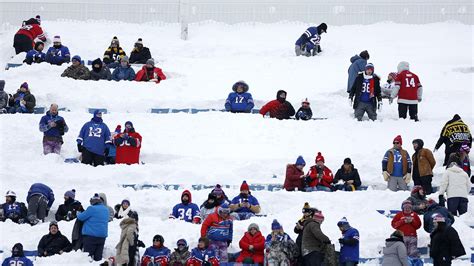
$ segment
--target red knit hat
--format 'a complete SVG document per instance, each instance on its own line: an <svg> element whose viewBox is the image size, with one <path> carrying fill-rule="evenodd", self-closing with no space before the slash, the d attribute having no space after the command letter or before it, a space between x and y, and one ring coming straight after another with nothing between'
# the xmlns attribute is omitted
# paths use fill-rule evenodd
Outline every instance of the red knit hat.
<svg viewBox="0 0 474 266"><path fill-rule="evenodd" d="M313 215L313 219L316 221L318 221L322 223L323 222L325 218L323 214L321 213L323 212L317 212Z"/></svg>
<svg viewBox="0 0 474 266"><path fill-rule="evenodd" d="M317 156L316 157L315 162L318 163L319 161L323 161L321 162L325 163L325 160L321 153L322 152L318 152Z"/></svg>
<svg viewBox="0 0 474 266"><path fill-rule="evenodd" d="M402 144L402 137L399 135L395 137L393 141L394 142L399 142L401 146Z"/></svg>
<svg viewBox="0 0 474 266"><path fill-rule="evenodd" d="M240 187L240 191L246 190L248 191L250 190L248 185L245 180L244 180Z"/></svg>

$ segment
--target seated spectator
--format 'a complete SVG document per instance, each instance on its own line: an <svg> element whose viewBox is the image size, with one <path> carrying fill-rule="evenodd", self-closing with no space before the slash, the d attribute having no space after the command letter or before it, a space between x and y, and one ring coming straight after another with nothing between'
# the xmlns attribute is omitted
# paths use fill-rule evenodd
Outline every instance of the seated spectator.
<svg viewBox="0 0 474 266"><path fill-rule="evenodd" d="M412 258L418 258L419 256L417 245L417 231L421 226L421 221L419 217L413 210L413 206L409 200L405 200L402 204L402 211L396 214L392 220L391 224L394 229L399 230L403 233L403 239L406 246L408 256Z"/></svg>
<svg viewBox="0 0 474 266"><path fill-rule="evenodd" d="M381 90L381 94L382 98L390 98L392 92L395 86L395 79L397 74L396 72L392 72L388 74L387 83L382 86Z"/></svg>
<svg viewBox="0 0 474 266"><path fill-rule="evenodd" d="M100 80L111 80L112 76L109 68L104 64L103 63L100 58L98 58L93 61L92 62L92 69L90 72L90 79L95 81Z"/></svg>
<svg viewBox="0 0 474 266"><path fill-rule="evenodd" d="M58 111L58 105L53 103L50 107L49 111L41 118L39 125L39 129L43 134L43 153L46 155L52 153L60 154L62 144L64 143L63 139L63 135L68 131L68 127L63 117L59 116Z"/></svg>
<svg viewBox="0 0 474 266"><path fill-rule="evenodd" d="M294 256L297 252L297 247L295 243L288 234L285 233L280 223L275 219L272 223L271 227L272 231L266 238L265 242L266 258L268 265L291 265L291 261L296 257Z"/></svg>
<svg viewBox="0 0 474 266"><path fill-rule="evenodd" d="M116 81L125 80L131 81L135 79L135 73L134 69L130 66L129 62L129 58L127 56L123 56L120 61L120 65L116 67L112 74L112 79Z"/></svg>
<svg viewBox="0 0 474 266"><path fill-rule="evenodd" d="M114 36L108 49L104 52L103 61L107 66L109 68L115 68L119 66L120 64L120 59L125 56L126 56L126 54L122 48L120 46L119 39L115 36Z"/></svg>
<svg viewBox="0 0 474 266"><path fill-rule="evenodd" d="M137 42L135 42L134 47L134 48L130 54L130 63L133 64L146 64L147 60L152 58L149 48L145 47L144 47L143 43L142 38L138 38Z"/></svg>
<svg viewBox="0 0 474 266"><path fill-rule="evenodd" d="M33 63L40 63L44 62L46 58L46 54L43 52L44 48L44 43L41 41L39 41L35 43L35 48L27 52L25 60L23 62L28 63L26 64L31 65Z"/></svg>
<svg viewBox="0 0 474 266"><path fill-rule="evenodd" d="M33 266L33 262L24 255L23 246L21 243L16 243L13 247L11 252L13 256L7 258L3 261L2 266L20 265L23 266Z"/></svg>
<svg viewBox="0 0 474 266"><path fill-rule="evenodd" d="M298 156L298 157L295 164L288 164L286 170L286 175L284 185L284 189L288 191L293 191L297 190L301 191L303 190L304 178L306 177L303 171L304 168L306 164L302 156Z"/></svg>
<svg viewBox="0 0 474 266"><path fill-rule="evenodd" d="M24 82L17 91L9 100L9 105L8 112L13 114L16 113L32 113L34 112L34 108L36 105L36 100L33 94L30 92L28 83Z"/></svg>
<svg viewBox="0 0 474 266"><path fill-rule="evenodd" d="M227 249L233 239L233 222L230 216L230 209L228 204L222 204L218 209L217 213L213 213L208 216L203 222L201 228L201 237L207 237L210 241L210 246L215 249L220 261L224 263L228 262L228 253Z"/></svg>
<svg viewBox="0 0 474 266"><path fill-rule="evenodd" d="M170 262L169 265L172 266L185 266L187 261L191 256L191 252L188 250L189 248L187 243L185 239L179 239L177 242L177 246L171 254L170 258Z"/></svg>
<svg viewBox="0 0 474 266"><path fill-rule="evenodd" d="M75 192L76 192L73 188L72 190L66 191L64 195L64 203L60 205L59 206L55 216L56 221L62 221L60 220L69 221L76 219L77 217L77 213L82 211L83 213L84 209L80 201L75 200Z"/></svg>
<svg viewBox="0 0 474 266"><path fill-rule="evenodd" d="M128 216L128 214L131 210L130 205L130 201L127 199L123 199L125 200L122 200L121 204L119 204L115 205L115 211L114 218L121 219Z"/></svg>
<svg viewBox="0 0 474 266"><path fill-rule="evenodd" d="M8 95L4 90L5 84L5 80L0 80L0 114L5 113L7 113L8 101L9 96Z"/></svg>
<svg viewBox="0 0 474 266"><path fill-rule="evenodd" d="M153 238L153 245L147 248L143 256L142 255L141 264L142 266L155 265L168 265L168 264L170 260L170 250L166 247L164 245L164 238L160 235L155 235Z"/></svg>
<svg viewBox="0 0 474 266"><path fill-rule="evenodd" d="M240 241L239 245L242 250L239 256L235 261L239 263L250 264L257 264L264 265L264 259L265 239L262 235L257 224L251 223L248 227L248 231L244 235Z"/></svg>
<svg viewBox="0 0 474 266"><path fill-rule="evenodd" d="M139 164L140 160L140 153L142 140L142 136L137 132L136 132L132 122L128 120L125 124L125 129L123 133L118 132L118 134L114 138L114 143L116 147L116 153L115 164Z"/></svg>
<svg viewBox="0 0 474 266"><path fill-rule="evenodd" d="M51 255L61 254L64 252L68 252L72 250L71 242L59 231L57 221L52 221L49 226L49 234L43 236L40 241L37 248L38 252L38 256L42 257L53 256Z"/></svg>
<svg viewBox="0 0 474 266"><path fill-rule="evenodd" d="M325 166L325 159L319 151L315 160L316 165L312 166L311 167L305 179L305 185L306 183L305 191L331 191L331 184L333 181L333 176L332 172L329 168Z"/></svg>
<svg viewBox="0 0 474 266"><path fill-rule="evenodd" d="M447 226L451 226L455 221L454 217L449 211L449 210L440 204L436 203L433 199L429 199L427 203L427 209L423 216L423 226L424 230L428 233L432 233L434 228L432 218L433 217L437 214L438 214L442 215L445 219L445 221ZM443 204L444 206L444 201Z"/></svg>
<svg viewBox="0 0 474 266"><path fill-rule="evenodd" d="M116 253L115 260L117 265L139 265L139 256L138 247L145 247L144 243L139 240L138 229L138 213L134 211L130 211L127 218L126 216L120 223L121 233L119 242L116 246Z"/></svg>
<svg viewBox="0 0 474 266"><path fill-rule="evenodd" d="M187 260L186 266L218 266L220 265L219 258L216 253L214 249L210 246L209 241L206 237L202 237L200 238L199 239L198 244L196 248L192 249L191 253L191 257Z"/></svg>
<svg viewBox="0 0 474 266"><path fill-rule="evenodd" d="M231 202L230 206L229 206L233 216L238 220L245 220L249 219L254 216L260 212L260 206L258 201L250 192L248 184L244 180L240 188L240 194L234 198Z"/></svg>
<svg viewBox="0 0 474 266"><path fill-rule="evenodd" d="M357 169L355 169L352 163L350 158L344 159L344 163L341 167L336 173L335 177L333 181L335 190L352 191L358 190L361 185L360 177Z"/></svg>
<svg viewBox="0 0 474 266"><path fill-rule="evenodd" d="M90 72L88 68L82 64L82 61L80 56L76 55L72 58L72 65L70 66L66 69L64 71L61 75L61 77L66 77L75 79L80 80L88 80L90 77Z"/></svg>
<svg viewBox="0 0 474 266"><path fill-rule="evenodd" d="M310 107L310 103L307 98L306 98L302 101L301 106L296 113L295 117L296 119L297 120L301 120L299 119L306 121L311 119L312 117L312 111Z"/></svg>
<svg viewBox="0 0 474 266"><path fill-rule="evenodd" d="M13 222L21 224L26 222L27 220L27 209L24 203L16 201L16 192L10 190L6 192L5 199L5 203L0 205L0 221L4 222L8 219L12 220Z"/></svg>
<svg viewBox="0 0 474 266"><path fill-rule="evenodd" d="M290 119L291 116L295 115L295 111L293 107L290 102L286 101L286 97L287 95L286 91L282 90L277 91L277 99L269 102L263 106L260 110L260 114L264 116L268 113L270 113L270 117L272 118L276 118L280 120L285 119Z"/></svg>
<svg viewBox="0 0 474 266"><path fill-rule="evenodd" d="M220 184L218 184L213 188L214 189L210 192L213 193L216 197L217 206L219 206L225 203L228 204L230 204L230 202L227 196L223 190Z"/></svg>
<svg viewBox="0 0 474 266"><path fill-rule="evenodd" d="M190 223L198 224L202 221L201 220L199 208L196 204L192 203L192 196L189 190L184 190L181 196L181 203L174 206L172 212L169 217L171 219L176 219L183 220Z"/></svg>
<svg viewBox="0 0 474 266"><path fill-rule="evenodd" d="M423 214L426 212L428 203L423 187L421 185L413 186L410 197L406 199L411 202L413 209L414 212L418 214Z"/></svg>
<svg viewBox="0 0 474 266"><path fill-rule="evenodd" d="M135 81L142 81L160 83L160 81L164 80L167 78L166 77L160 68L156 67L155 66L155 62L153 58L151 58L146 61L146 65L143 66L142 69L137 72L135 79Z"/></svg>
<svg viewBox="0 0 474 266"><path fill-rule="evenodd" d="M31 225L37 225L40 221L44 222L44 220L48 215L48 213L55 199L54 194L51 188L46 185L42 183L35 183L31 185L31 186L28 192L27 199L28 207L28 211L27 218Z"/></svg>
<svg viewBox="0 0 474 266"><path fill-rule="evenodd" d="M225 103L225 107L226 111L229 111L233 113L250 113L254 106L254 102L251 94L248 93L249 87L244 81L237 81L232 87L233 92L229 94Z"/></svg>
<svg viewBox="0 0 474 266"><path fill-rule="evenodd" d="M208 215L216 212L218 207L217 199L215 195L213 193L209 193L208 198L202 205L201 204L200 211L201 221L206 219Z"/></svg>
<svg viewBox="0 0 474 266"><path fill-rule="evenodd" d="M60 36L55 36L53 40L53 46L49 48L46 54L45 61L51 64L56 65L61 65L64 63L69 63L71 58L70 57L70 53L68 47L62 45L61 39Z"/></svg>

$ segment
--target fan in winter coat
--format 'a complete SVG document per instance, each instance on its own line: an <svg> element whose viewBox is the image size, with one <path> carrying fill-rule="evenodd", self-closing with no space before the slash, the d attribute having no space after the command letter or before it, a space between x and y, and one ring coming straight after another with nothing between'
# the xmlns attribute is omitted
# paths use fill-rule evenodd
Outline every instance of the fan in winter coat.
<svg viewBox="0 0 474 266"><path fill-rule="evenodd" d="M319 151L315 160L315 165L310 167L310 169L305 178L305 182L306 186L305 189L307 192L312 191L331 191L332 189L333 176L332 172L325 164L325 159Z"/></svg>
<svg viewBox="0 0 474 266"><path fill-rule="evenodd" d="M468 208L468 197L471 187L469 177L465 171L461 167L462 163L456 155L451 155L448 164L449 168L447 169L443 175L443 179L439 191L439 196L440 202L444 201L444 193L448 194L447 195L448 210L454 215L461 215L467 212Z"/></svg>
<svg viewBox="0 0 474 266"><path fill-rule="evenodd" d="M229 94L227 98L225 103L225 107L226 111L229 111L233 113L250 113L254 106L254 102L251 94L248 92L249 88L248 84L243 81L237 81L232 87L233 92Z"/></svg>
<svg viewBox="0 0 474 266"><path fill-rule="evenodd" d="M421 226L421 221L418 215L413 211L413 207L410 201L406 200L402 203L402 211L396 214L391 223L393 228L399 230L403 233L403 239L407 249L408 256L414 258L419 257L417 246L417 231Z"/></svg>
<svg viewBox="0 0 474 266"><path fill-rule="evenodd" d="M128 57L126 56L125 56L120 59L120 63L115 69L112 74L112 79L116 81L124 80L128 81L132 81L135 80L136 75L134 69L130 66Z"/></svg>
<svg viewBox="0 0 474 266"><path fill-rule="evenodd" d="M257 224L253 223L248 226L248 232L246 232L240 241L239 245L242 250L239 256L236 260L236 262L247 264L264 264L264 255L265 239L262 235Z"/></svg>
<svg viewBox="0 0 474 266"><path fill-rule="evenodd" d="M130 265L136 265L139 259L137 243L138 237L138 226L137 222L138 216L135 211L134 213L129 213L130 215L123 219L120 223L121 233L119 242L116 246L116 255L115 257L117 265L121 265L125 264Z"/></svg>
<svg viewBox="0 0 474 266"><path fill-rule="evenodd" d="M171 253L169 265L172 266L185 266L187 261L191 256L188 245L185 239L179 239L177 242L177 248Z"/></svg>
<svg viewBox="0 0 474 266"><path fill-rule="evenodd" d="M142 39L140 37L134 45L134 48L130 54L130 63L133 64L145 64L148 59L152 58L149 48L145 47L144 47Z"/></svg>
<svg viewBox="0 0 474 266"><path fill-rule="evenodd" d="M441 215L435 215L432 220L434 226L434 230L430 236L431 240L430 245L430 257L433 258L434 265L451 265L451 261L455 258L465 255L466 253L461 241L457 232L453 227L449 226L445 223L445 218Z"/></svg>
<svg viewBox="0 0 474 266"><path fill-rule="evenodd" d="M104 64L100 58L96 58L92 63L92 69L90 72L90 79L95 81L100 80L111 80L112 76L109 68Z"/></svg>
<svg viewBox="0 0 474 266"><path fill-rule="evenodd" d="M76 55L72 58L72 65L67 68L61 75L61 77L65 77L72 78L78 80L88 80L90 77L90 72L88 68L82 64L82 60L80 56Z"/></svg>
<svg viewBox="0 0 474 266"><path fill-rule="evenodd" d="M455 114L452 119L447 122L444 126L441 131L440 136L435 146L434 152L436 152L444 143L445 147L445 157L443 165L445 167L448 163L449 157L451 153L458 151L462 144L467 144L471 149L472 145L472 136L469 129L468 125L462 121L461 117L457 114Z"/></svg>
<svg viewBox="0 0 474 266"><path fill-rule="evenodd" d="M397 229L390 237L391 238L386 239L386 245L383 249L383 257L382 266L409 266L406 246L403 241L403 233Z"/></svg>
<svg viewBox="0 0 474 266"><path fill-rule="evenodd" d="M69 221L73 220L77 218L77 213L85 211L80 201L75 200L75 189L68 191L65 192L64 197L64 204L59 205L58 209L55 215L56 221L60 221L62 220Z"/></svg>
<svg viewBox="0 0 474 266"><path fill-rule="evenodd" d="M303 171L304 167L306 164L302 156L299 156L297 159L295 164L288 164L286 168L286 174L284 184L283 186L285 190L290 191L299 190L299 191L303 190L303 184L305 175Z"/></svg>
<svg viewBox="0 0 474 266"><path fill-rule="evenodd" d="M428 201L425 194L423 187L419 185L413 187L411 192L411 196L406 199L410 201L413 207L413 211L420 215L425 213L427 209L428 205Z"/></svg>
<svg viewBox="0 0 474 266"><path fill-rule="evenodd" d="M68 252L72 250L71 242L59 231L57 222L54 221L49 224L49 234L42 237L38 245L38 254L40 257L45 256L51 256L57 254L61 254L64 252Z"/></svg>
<svg viewBox="0 0 474 266"><path fill-rule="evenodd" d="M169 263L170 257L170 250L166 247L164 245L164 238L160 235L155 235L153 238L153 245L147 248L141 260L141 266L158 265L166 265Z"/></svg>
<svg viewBox="0 0 474 266"><path fill-rule="evenodd" d="M28 83L24 82L17 91L12 97L10 97L8 106L9 104L8 112L11 113L32 113L34 112L34 108L36 105L36 101L34 95L30 92L29 88Z"/></svg>
<svg viewBox="0 0 474 266"><path fill-rule="evenodd" d="M295 115L295 110L291 103L287 101L286 100L287 93L283 90L279 90L277 93L276 100L273 100L264 105L260 110L260 114L264 116L268 113L269 113L271 118L276 118L280 120L286 119L290 119L291 116Z"/></svg>
<svg viewBox="0 0 474 266"><path fill-rule="evenodd" d="M348 69L348 76L347 93L350 93L357 76L360 72L364 71L366 64L367 66L367 61L370 57L368 52L366 51L368 50L364 50L358 55L354 55L350 60L351 64L349 68Z"/></svg>
<svg viewBox="0 0 474 266"><path fill-rule="evenodd" d="M341 167L336 173L335 177L333 181L334 186L336 190L352 191L356 190L361 186L361 182L359 174L357 169L355 169L353 164L352 163L350 158L345 158L344 163ZM344 184L337 184L341 181Z"/></svg>
<svg viewBox="0 0 474 266"><path fill-rule="evenodd" d="M141 70L137 72L137 74L135 78L135 81L142 81L160 83L160 81L164 80L167 78L166 77L160 68L156 67L155 66L155 62L152 58L147 60L146 65L143 66Z"/></svg>

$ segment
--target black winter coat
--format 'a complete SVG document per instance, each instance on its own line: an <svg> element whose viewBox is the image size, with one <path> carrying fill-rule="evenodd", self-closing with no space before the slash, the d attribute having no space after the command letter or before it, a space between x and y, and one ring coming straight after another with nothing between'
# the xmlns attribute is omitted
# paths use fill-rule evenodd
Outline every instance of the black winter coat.
<svg viewBox="0 0 474 266"><path fill-rule="evenodd" d="M354 105L353 103L353 108L356 109L359 103L359 102L363 87L364 76L363 72L357 76L357 77L352 87L349 97L353 99ZM370 100L372 100L372 104L375 110L377 107L377 101L381 102L382 101L380 84L380 80L378 76L374 74L373 73L374 85L374 97Z"/></svg>
<svg viewBox="0 0 474 266"><path fill-rule="evenodd" d="M98 72L93 68L90 72L90 80L96 80L94 81L101 80L111 80L112 78L111 72L107 66L103 66Z"/></svg>
<svg viewBox="0 0 474 266"><path fill-rule="evenodd" d="M434 214L438 213L442 215L445 219L448 226L451 226L455 221L455 220L454 216L450 213L448 209L437 204L438 203L433 203L433 204L429 206L424 214L423 219L423 225L424 229L427 233L431 233L433 229L433 223L432 218Z"/></svg>
<svg viewBox="0 0 474 266"><path fill-rule="evenodd" d="M52 233L46 235L42 237L38 245L38 255L41 256L51 256L57 254L61 251L66 252L72 251L72 247L70 241L64 235L63 236L59 230L55 235L50 234ZM47 254L45 255L44 253L46 250Z"/></svg>
<svg viewBox="0 0 474 266"><path fill-rule="evenodd" d="M351 165L352 169L349 173L346 173L343 166L337 171L334 180L333 178L333 183L335 184L340 180L344 181L345 184L347 181L352 180L354 181L353 185L357 188L361 186L361 182L359 174L357 169L355 169L353 165Z"/></svg>
<svg viewBox="0 0 474 266"><path fill-rule="evenodd" d="M142 48L142 49L138 51L137 49L132 50L131 55L130 53L129 63L132 64L146 64L146 61L151 58L151 54L149 48L145 47Z"/></svg>
<svg viewBox="0 0 474 266"><path fill-rule="evenodd" d="M34 111L34 107L36 106L36 102L35 97L29 92L31 91L26 91L24 96L23 99L26 103L25 106L28 111L28 113L33 113ZM20 104L17 103L17 97L18 99L21 93L19 89L9 100L9 106L12 107L16 107L16 108L20 107Z"/></svg>
<svg viewBox="0 0 474 266"><path fill-rule="evenodd" d="M439 223L437 228L430 236L431 240L430 245L430 256L433 260L434 266L438 266L451 265L452 258L454 258L465 255L466 253L461 241L456 230L450 226L448 226L444 223Z"/></svg>
<svg viewBox="0 0 474 266"><path fill-rule="evenodd" d="M68 221L74 220L77 216L77 212L80 211L80 212L84 211L83 207L79 201L73 200L72 199L63 204L59 205L58 209L55 215L56 222L57 221L65 220ZM70 213L68 218L68 215L69 211Z"/></svg>

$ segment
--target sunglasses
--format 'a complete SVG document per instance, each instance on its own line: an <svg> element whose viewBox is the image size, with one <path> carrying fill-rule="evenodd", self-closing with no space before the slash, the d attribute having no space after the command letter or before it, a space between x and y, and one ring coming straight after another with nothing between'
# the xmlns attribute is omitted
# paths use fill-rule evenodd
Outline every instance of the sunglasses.
<svg viewBox="0 0 474 266"><path fill-rule="evenodd" d="M398 142L393 142L393 144L401 144Z"/></svg>

